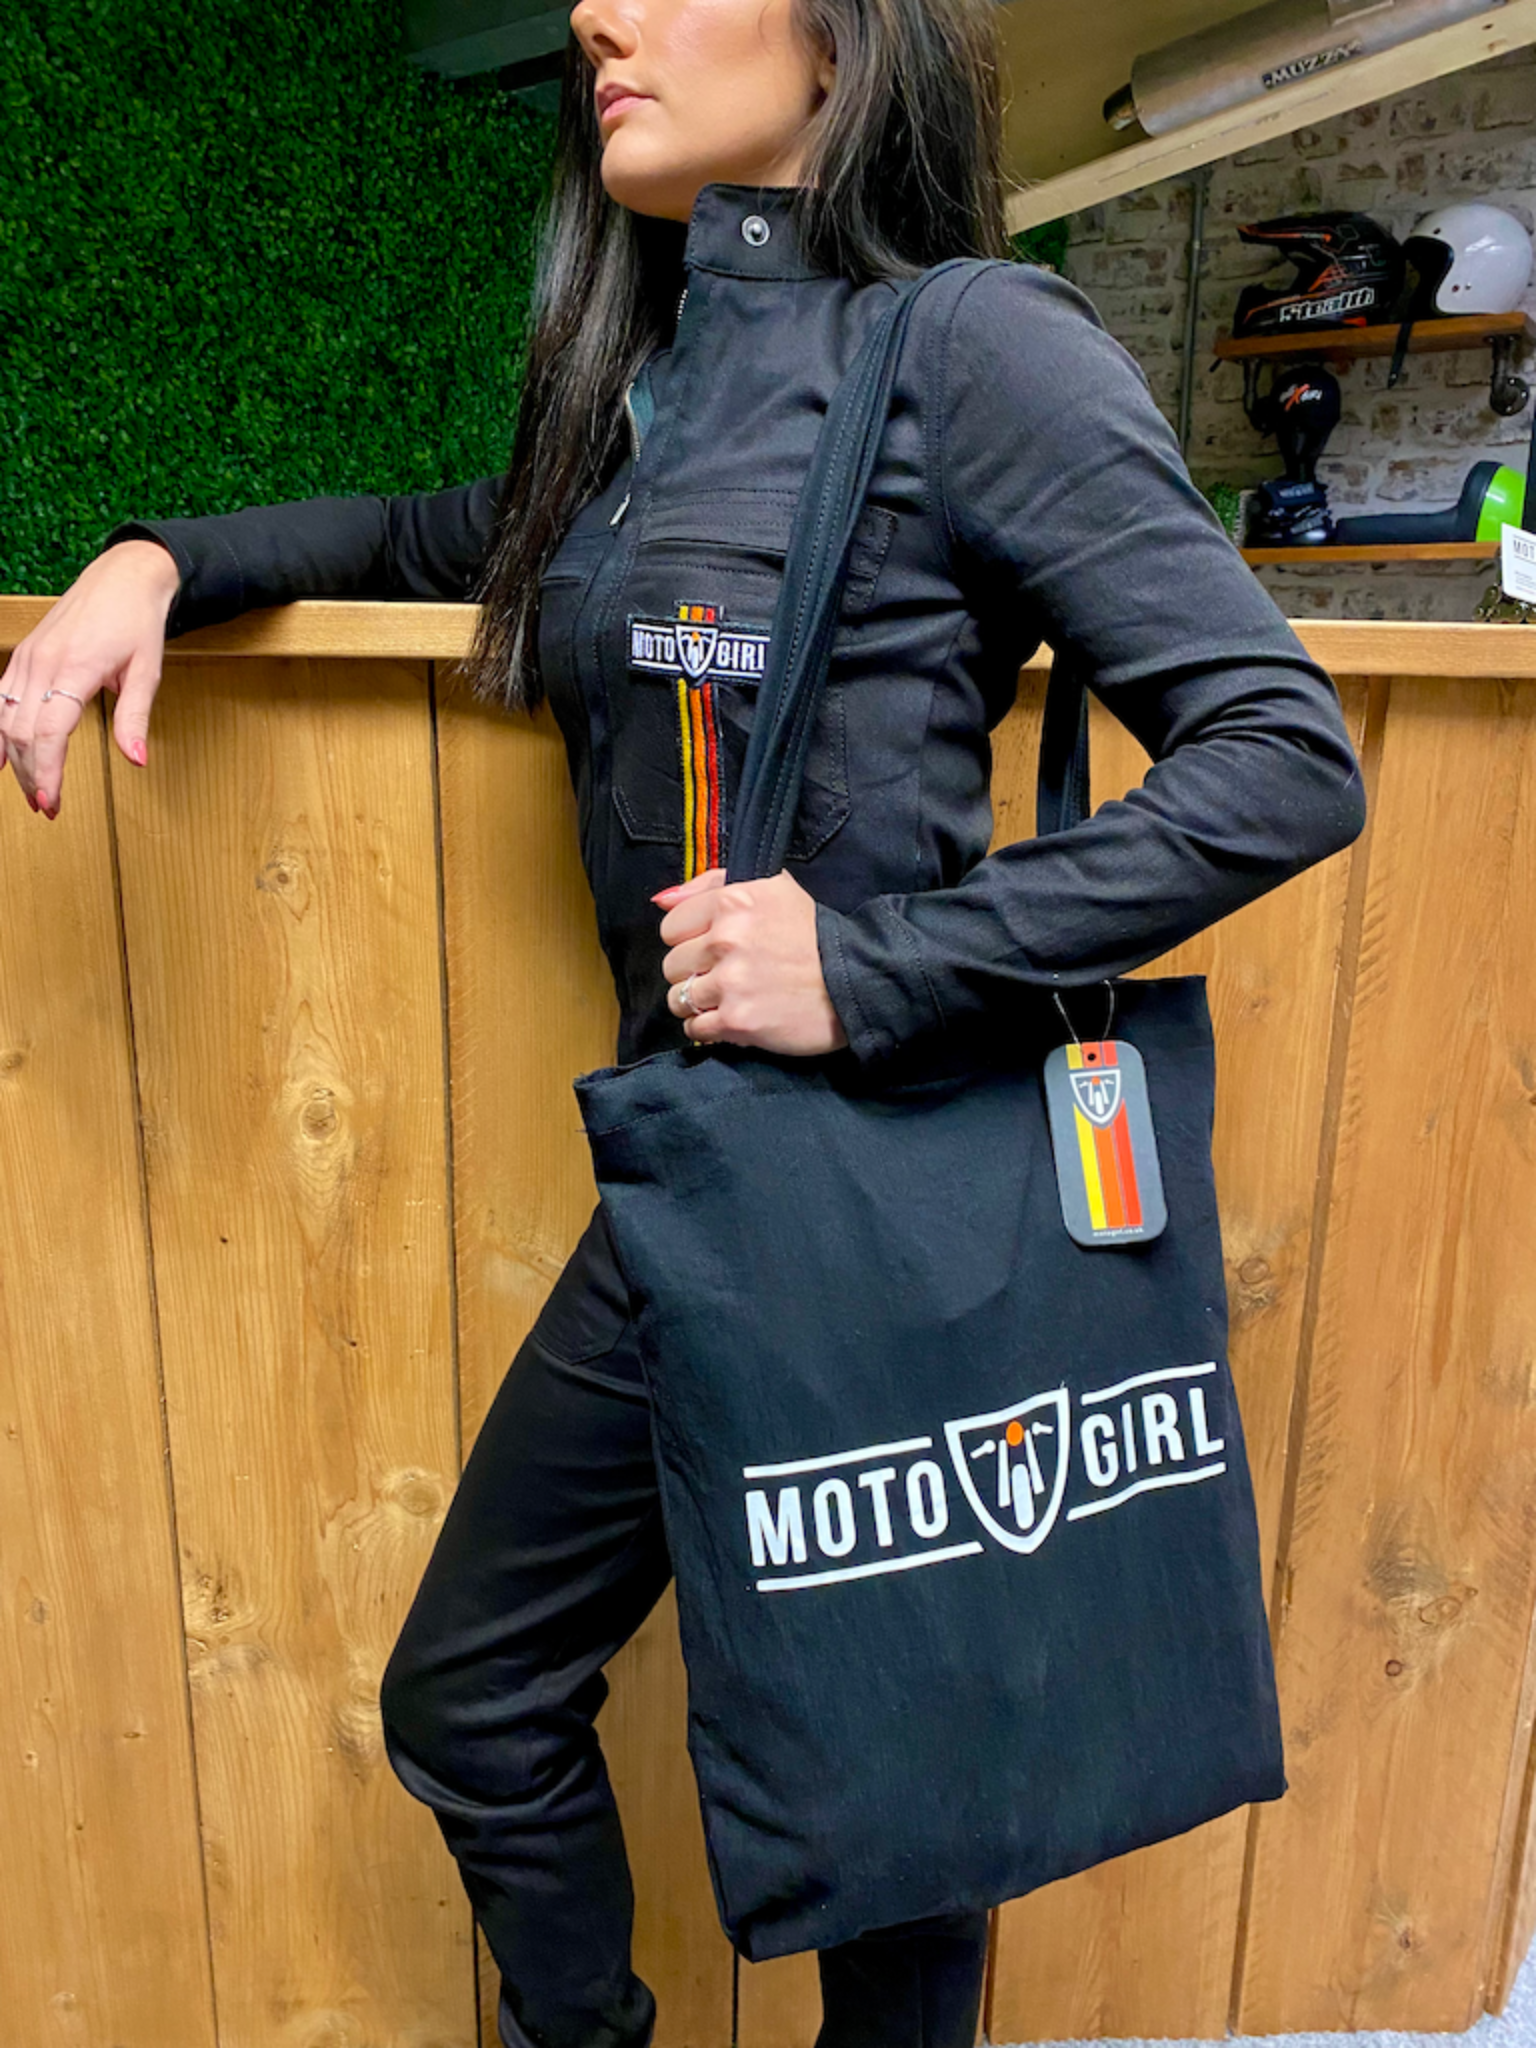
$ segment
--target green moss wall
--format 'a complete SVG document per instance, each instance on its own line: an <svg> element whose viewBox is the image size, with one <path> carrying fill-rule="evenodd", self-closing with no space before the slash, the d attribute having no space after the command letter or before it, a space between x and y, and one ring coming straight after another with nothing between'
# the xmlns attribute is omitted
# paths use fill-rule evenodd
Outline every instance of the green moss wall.
<svg viewBox="0 0 1536 2048"><path fill-rule="evenodd" d="M415 67L405 55L398 0L56 0L8 0L0 10L0 591L61 593L120 518L214 512L320 494L434 489L499 470L510 451L538 218L546 189L554 122L487 79L451 81Z"/></svg>

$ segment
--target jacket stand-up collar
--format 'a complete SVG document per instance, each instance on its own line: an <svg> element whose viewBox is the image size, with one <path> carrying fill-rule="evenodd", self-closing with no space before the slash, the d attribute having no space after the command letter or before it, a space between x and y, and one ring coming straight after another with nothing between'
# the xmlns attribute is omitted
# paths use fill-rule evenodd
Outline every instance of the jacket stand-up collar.
<svg viewBox="0 0 1536 2048"><path fill-rule="evenodd" d="M791 200L797 186L754 186L714 182L703 185L696 197L688 223L683 258L685 270L706 270L727 276L778 281L799 281L825 274L807 259L792 217Z"/></svg>

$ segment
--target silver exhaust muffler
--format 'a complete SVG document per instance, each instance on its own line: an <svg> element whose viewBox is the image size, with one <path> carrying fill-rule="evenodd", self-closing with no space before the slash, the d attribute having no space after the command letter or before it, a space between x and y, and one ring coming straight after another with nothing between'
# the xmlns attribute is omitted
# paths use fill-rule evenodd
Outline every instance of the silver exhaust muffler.
<svg viewBox="0 0 1536 2048"><path fill-rule="evenodd" d="M1269 0L1266 4L1135 58L1130 82L1104 101L1104 119L1121 131L1138 122L1147 136L1157 136L1316 73L1389 48L1504 4L1504 0Z"/></svg>

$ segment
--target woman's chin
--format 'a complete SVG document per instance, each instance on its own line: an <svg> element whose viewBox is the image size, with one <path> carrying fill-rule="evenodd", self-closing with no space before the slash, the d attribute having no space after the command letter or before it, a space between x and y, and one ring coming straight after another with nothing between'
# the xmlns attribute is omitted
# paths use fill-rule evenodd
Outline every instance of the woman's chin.
<svg viewBox="0 0 1536 2048"><path fill-rule="evenodd" d="M602 182L610 199L636 213L687 222L691 209L687 180L675 164L658 162L652 150L624 148L621 123L605 144L600 167Z"/></svg>

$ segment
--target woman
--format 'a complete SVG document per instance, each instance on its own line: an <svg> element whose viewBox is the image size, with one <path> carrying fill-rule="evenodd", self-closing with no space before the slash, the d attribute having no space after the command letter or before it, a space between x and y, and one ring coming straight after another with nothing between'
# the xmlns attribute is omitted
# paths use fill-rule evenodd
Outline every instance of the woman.
<svg viewBox="0 0 1536 2048"><path fill-rule="evenodd" d="M567 742L585 860L621 1005L620 1062L695 1038L811 1055L846 1045L871 1070L964 1032L1004 1031L1040 983L1098 980L1136 966L1351 841L1364 822L1359 775L1334 694L1195 491L1142 375L1073 286L1024 263L963 266L924 295L909 330L866 509L854 541L838 637L785 870L765 881L724 885L732 807L796 494L829 395L899 279L952 255L1006 257L993 0L578 0L525 385L508 475L424 495L319 499L208 518L126 522L11 658L0 730L28 800L54 816L67 738L94 689L114 688L117 744L139 763L165 637L258 606L319 594L480 599L472 686L511 709L549 699ZM625 1292L599 1208L506 1375L476 1441L381 1687L387 1750L402 1783L434 1809L503 1977L499 2027L510 2048L643 2048L656 2002L630 1966L631 1877L592 1719L608 1693L603 1669L668 1583L644 1376ZM1154 757L1143 786L1075 830L990 853L989 734L1012 702L1019 666L1043 637L1084 651L1099 694ZM824 2048L972 2048L987 1944L984 1912L905 1922L820 1952Z"/></svg>

